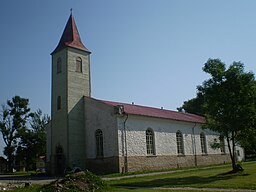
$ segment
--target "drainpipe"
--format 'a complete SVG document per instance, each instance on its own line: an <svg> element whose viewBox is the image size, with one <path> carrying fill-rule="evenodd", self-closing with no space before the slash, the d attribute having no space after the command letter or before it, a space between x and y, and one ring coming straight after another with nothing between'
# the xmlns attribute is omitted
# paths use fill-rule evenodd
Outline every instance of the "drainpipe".
<svg viewBox="0 0 256 192"><path fill-rule="evenodd" d="M126 113L125 112L126 116L126 117L124 121L124 146L125 150L124 157L124 172L127 173L128 171L128 157L127 142L126 127L126 123L128 119L128 114Z"/></svg>
<svg viewBox="0 0 256 192"><path fill-rule="evenodd" d="M196 167L197 165L197 152L195 138L195 134L194 130L197 124L195 123L193 127L192 128L192 137L191 135L192 139L192 145L194 156L194 161Z"/></svg>

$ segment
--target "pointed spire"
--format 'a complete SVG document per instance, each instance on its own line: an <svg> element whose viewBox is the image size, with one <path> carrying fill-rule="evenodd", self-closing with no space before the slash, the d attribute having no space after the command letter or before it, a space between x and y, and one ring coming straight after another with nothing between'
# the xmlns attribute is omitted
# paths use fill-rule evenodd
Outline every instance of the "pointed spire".
<svg viewBox="0 0 256 192"><path fill-rule="evenodd" d="M61 38L58 45L52 53L52 54L66 47L70 47L78 49L85 51L89 53L91 53L83 44L80 38L79 32L78 32L75 21L72 15L72 10L71 13L64 30Z"/></svg>

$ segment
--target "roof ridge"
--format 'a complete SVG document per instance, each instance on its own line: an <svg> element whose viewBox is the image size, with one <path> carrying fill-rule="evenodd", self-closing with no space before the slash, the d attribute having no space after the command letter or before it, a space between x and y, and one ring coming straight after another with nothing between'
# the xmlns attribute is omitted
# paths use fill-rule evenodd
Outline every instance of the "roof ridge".
<svg viewBox="0 0 256 192"><path fill-rule="evenodd" d="M103 100L95 99L102 102L109 102L113 103L122 104L133 106L148 108L153 109L165 111L169 112L173 112L179 114L185 114L189 116L192 116L203 117L199 115L186 112L181 112L169 109L161 108L160 108L149 106L134 104L127 103L114 101Z"/></svg>
<svg viewBox="0 0 256 192"><path fill-rule="evenodd" d="M116 107L114 106L123 105L124 107L124 112L128 114L132 114L136 115L152 117L168 119L179 121L189 122L200 123L205 123L205 120L203 116L196 115L196 114L180 112L167 109L163 109L159 108L146 106L134 104L120 102L112 101L97 99L90 97L84 97L89 98L106 105Z"/></svg>

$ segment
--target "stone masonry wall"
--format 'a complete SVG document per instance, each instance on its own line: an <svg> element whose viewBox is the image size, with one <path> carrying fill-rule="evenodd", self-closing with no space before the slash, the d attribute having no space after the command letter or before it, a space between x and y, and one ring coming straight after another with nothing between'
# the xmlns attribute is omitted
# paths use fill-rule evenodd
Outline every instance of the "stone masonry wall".
<svg viewBox="0 0 256 192"><path fill-rule="evenodd" d="M50 141L51 147L51 149L47 151L48 161L50 161L51 174L55 174L60 173L64 170L65 166L65 162L59 159L59 164L63 164L58 167L56 161L56 147L59 146L62 148L63 154L66 157L68 153L68 132L67 111L67 56L66 49L64 49L52 55L52 84L51 107L51 126L50 133L51 137L50 140L48 138L48 144ZM57 61L59 57L62 62L62 69L61 73L57 73ZM57 100L58 96L61 96L61 107L58 111L57 106Z"/></svg>
<svg viewBox="0 0 256 192"><path fill-rule="evenodd" d="M219 139L219 134L213 132L209 130L203 130L200 124L185 122L156 118L147 117L141 116L129 115L129 116L126 122L126 132L127 152L128 156L147 156L146 149L146 130L149 128L154 131L155 155L162 156L177 155L177 147L176 132L179 131L182 133L184 146L184 151L185 155L203 155L202 152L200 138L200 133L204 133L206 137L206 146L208 155L213 154L221 154L220 149L212 149L211 145L214 141ZM118 120L119 157L123 155L124 147L124 123L125 117L119 117ZM195 138L195 143L193 143L193 138ZM226 153L228 150L226 146Z"/></svg>
<svg viewBox="0 0 256 192"><path fill-rule="evenodd" d="M87 159L86 164L86 168L90 171L94 172L95 173L115 173L119 172L119 158L117 157L105 157L107 158L97 159Z"/></svg>
<svg viewBox="0 0 256 192"><path fill-rule="evenodd" d="M104 158L107 158L118 157L118 143L117 128L117 124L116 115L113 107L97 101L94 99L87 97L84 98L85 112L85 135L84 135L86 146L86 155L87 159L96 159L96 143L95 132L98 128L99 129L103 132L103 154Z"/></svg>
<svg viewBox="0 0 256 192"><path fill-rule="evenodd" d="M200 124L198 124L187 122L176 121L165 119L133 115L129 115L125 123L125 130L124 125L125 117L118 117L118 133L119 155L120 159L119 164L119 170L121 173L124 168L124 158L127 150L128 162L128 171L130 172L144 170L157 170L181 167L200 165L205 165L225 163L230 161L227 145L225 147L225 152L223 155L220 149L213 149L211 146L215 140L219 142L219 134L206 129L202 129ZM147 155L146 136L146 130L149 128L154 131L154 143L155 155ZM176 132L180 131L182 134L184 146L184 155L180 156L177 153L177 147ZM203 153L201 143L200 136L201 132L205 134L206 142L206 153ZM236 149L240 155L237 160L242 160L244 155L242 147L237 146ZM124 136L126 131L126 141Z"/></svg>
<svg viewBox="0 0 256 192"><path fill-rule="evenodd" d="M138 156L128 157L128 172L142 171L145 170L162 170L174 168L188 167L192 167L195 166L195 156L190 155L188 156ZM230 162L230 159L228 155L207 155L205 156L197 156L197 164L198 166L203 165L220 164ZM120 157L119 164L120 169L119 172L122 172L122 170L124 166L124 161L123 157Z"/></svg>
<svg viewBox="0 0 256 192"><path fill-rule="evenodd" d="M67 86L67 96L68 94L67 100L68 134L68 153L67 162L70 167L74 166L78 166L84 169L85 155L86 155L85 150L85 143L84 138L85 132L84 125L85 127L84 120L84 95L89 97L91 92L90 87L90 56L87 52L71 48L68 48L67 55L68 64L67 73L68 73L67 77L68 81ZM76 72L76 61L77 57L82 58L82 72Z"/></svg>

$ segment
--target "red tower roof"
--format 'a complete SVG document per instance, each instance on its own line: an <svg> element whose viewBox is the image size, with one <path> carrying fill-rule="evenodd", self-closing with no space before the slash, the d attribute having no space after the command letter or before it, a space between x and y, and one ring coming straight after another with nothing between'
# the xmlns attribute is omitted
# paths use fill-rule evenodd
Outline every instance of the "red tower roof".
<svg viewBox="0 0 256 192"><path fill-rule="evenodd" d="M71 14L68 20L64 30L61 38L58 45L52 53L52 54L66 47L70 47L78 49L85 51L89 53L91 53L83 44L80 38L79 32L78 32L75 21L72 15L73 14Z"/></svg>

